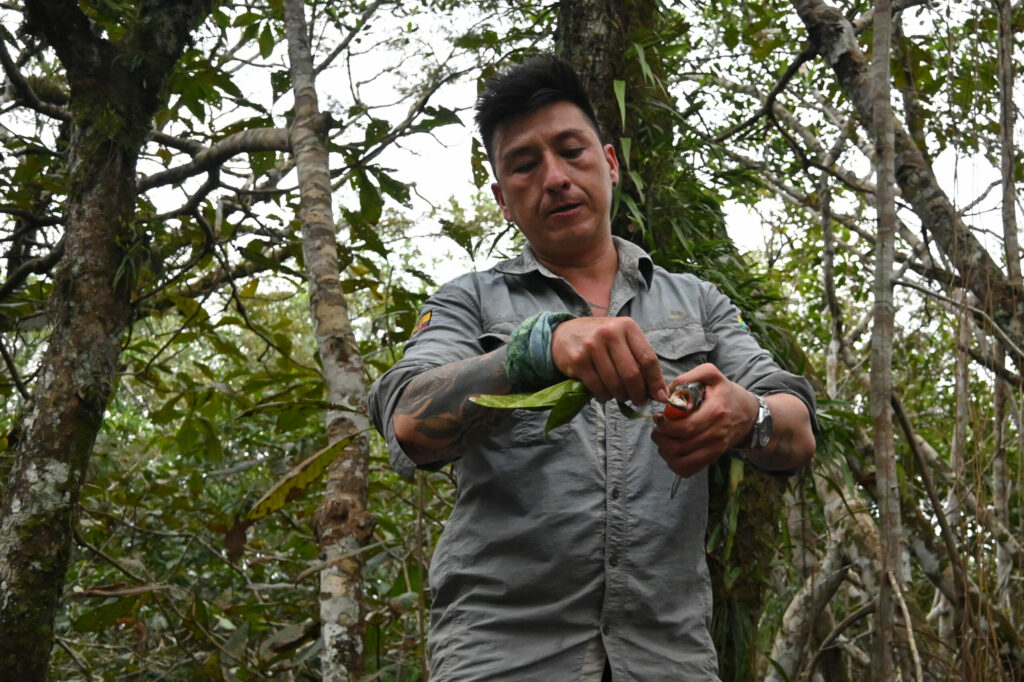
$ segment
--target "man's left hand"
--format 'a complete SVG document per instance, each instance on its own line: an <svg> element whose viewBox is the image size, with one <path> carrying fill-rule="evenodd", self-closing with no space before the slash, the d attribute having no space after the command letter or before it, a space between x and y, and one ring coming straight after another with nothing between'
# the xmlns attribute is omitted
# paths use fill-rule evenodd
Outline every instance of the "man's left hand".
<svg viewBox="0 0 1024 682"><path fill-rule="evenodd" d="M671 470L682 477L692 476L716 460L730 448L747 443L760 406L753 394L726 378L713 364L703 364L676 377L669 386L670 393L676 386L691 382L701 382L704 386L704 396L700 406L677 419L669 419L656 414L652 439Z"/></svg>

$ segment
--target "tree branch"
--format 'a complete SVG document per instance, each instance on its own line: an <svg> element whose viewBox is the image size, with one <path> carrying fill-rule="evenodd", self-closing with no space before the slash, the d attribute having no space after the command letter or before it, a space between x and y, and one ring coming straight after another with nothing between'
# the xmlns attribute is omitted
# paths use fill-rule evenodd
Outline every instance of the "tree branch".
<svg viewBox="0 0 1024 682"><path fill-rule="evenodd" d="M30 399L30 394L22 381L13 357L10 354L1 337L0 339L0 353L11 376L12 380L22 399L26 401Z"/></svg>
<svg viewBox="0 0 1024 682"><path fill-rule="evenodd" d="M24 104L35 110L52 117L64 121L70 120L70 113L61 107L44 102L39 98L31 86L21 73L6 48L6 41L0 39L0 63L6 76Z"/></svg>
<svg viewBox="0 0 1024 682"><path fill-rule="evenodd" d="M363 12L352 28L345 36L339 44L325 59L319 66L314 69L314 77L318 76L324 70L347 48L377 10L382 5L384 0L374 0Z"/></svg>
<svg viewBox="0 0 1024 682"><path fill-rule="evenodd" d="M24 262L19 268L9 275L8 279L0 286L0 302L6 298L31 274L40 274L48 272L58 263L63 256L64 250L64 238L46 256L34 258Z"/></svg>
<svg viewBox="0 0 1024 682"><path fill-rule="evenodd" d="M139 192L142 193L159 186L178 183L189 177L216 169L219 165L236 154L259 151L276 151L287 152L290 148L287 130L276 128L257 128L238 132L220 140L213 145L196 154L191 162L165 171L141 178L138 183Z"/></svg>
<svg viewBox="0 0 1024 682"><path fill-rule="evenodd" d="M813 45L808 44L789 65L779 80L768 94L762 106L746 120L725 131L714 138L714 142L719 144L753 124L762 117L766 115L771 116L778 96L783 90L802 65L815 57L817 52Z"/></svg>

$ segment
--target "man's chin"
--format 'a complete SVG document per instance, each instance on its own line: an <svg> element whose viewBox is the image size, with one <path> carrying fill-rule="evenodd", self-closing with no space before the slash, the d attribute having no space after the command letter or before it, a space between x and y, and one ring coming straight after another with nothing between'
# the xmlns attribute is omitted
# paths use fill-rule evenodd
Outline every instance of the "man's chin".
<svg viewBox="0 0 1024 682"><path fill-rule="evenodd" d="M602 233L589 230L584 231L568 229L545 233L544 239L537 242L531 242L534 252L544 261L569 264L584 260L589 260L603 252L611 243L610 227L607 232Z"/></svg>

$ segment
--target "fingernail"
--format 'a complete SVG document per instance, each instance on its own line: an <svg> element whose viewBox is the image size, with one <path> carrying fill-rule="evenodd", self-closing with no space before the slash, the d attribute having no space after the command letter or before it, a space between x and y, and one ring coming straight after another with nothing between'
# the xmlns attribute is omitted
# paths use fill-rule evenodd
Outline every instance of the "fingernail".
<svg viewBox="0 0 1024 682"><path fill-rule="evenodd" d="M661 388L656 392L655 399L656 401L663 403L667 401L669 394L666 388Z"/></svg>

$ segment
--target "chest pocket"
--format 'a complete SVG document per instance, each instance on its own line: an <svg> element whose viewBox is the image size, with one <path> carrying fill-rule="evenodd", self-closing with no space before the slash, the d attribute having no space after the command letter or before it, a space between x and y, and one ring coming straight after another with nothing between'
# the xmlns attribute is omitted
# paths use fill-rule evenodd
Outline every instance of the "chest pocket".
<svg viewBox="0 0 1024 682"><path fill-rule="evenodd" d="M717 343L717 335L707 331L698 323L690 323L683 326L646 330L645 334L660 359L664 376L668 383L678 375L708 361L708 355Z"/></svg>

